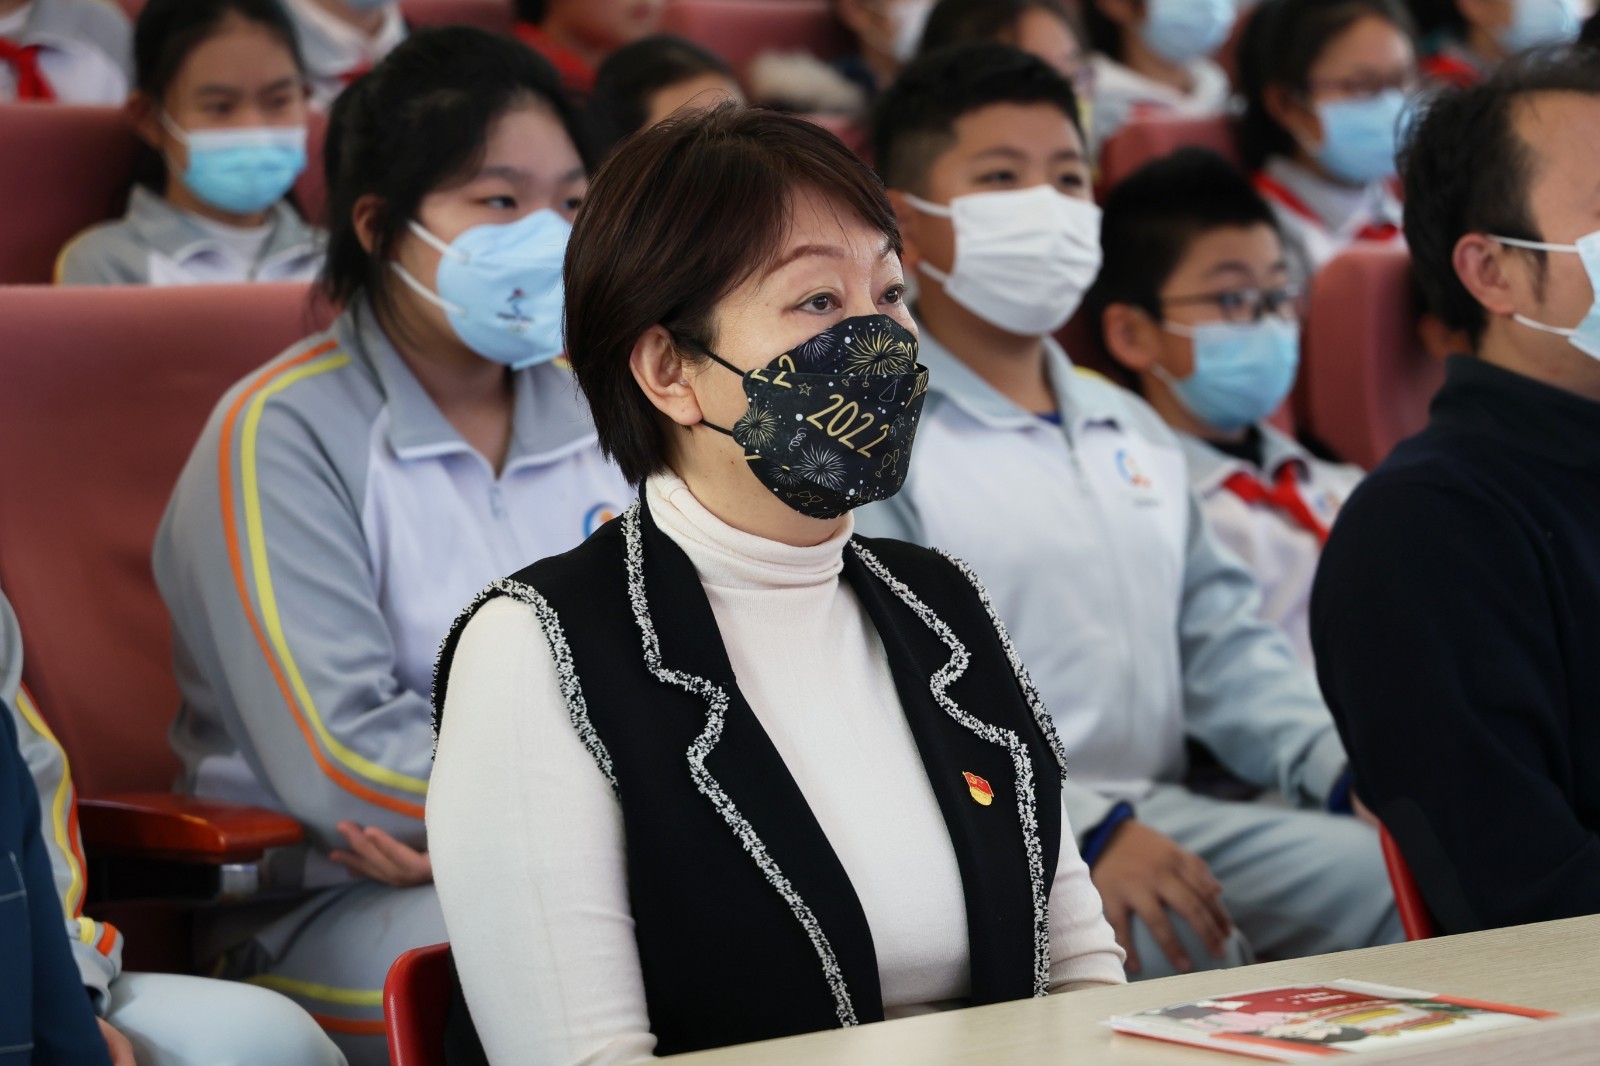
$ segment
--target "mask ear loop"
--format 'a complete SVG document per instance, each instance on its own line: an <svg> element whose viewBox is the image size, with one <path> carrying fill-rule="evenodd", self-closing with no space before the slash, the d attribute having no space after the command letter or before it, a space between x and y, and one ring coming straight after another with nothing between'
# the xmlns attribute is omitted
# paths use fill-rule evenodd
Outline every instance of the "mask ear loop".
<svg viewBox="0 0 1600 1066"><path fill-rule="evenodd" d="M410 288L426 301L453 315L466 317L467 309L444 299L438 294L424 285L396 261L391 261L390 268ZM407 226L414 234L445 256L449 256L464 264L470 262L471 256L441 240L415 220L411 220Z"/></svg>
<svg viewBox="0 0 1600 1066"><path fill-rule="evenodd" d="M695 350L743 379L747 375L713 352L706 346L691 338L671 334L674 341ZM702 416L702 421L697 424L713 430L733 439L734 435L730 430L711 423ZM685 377L680 377L679 384L687 384ZM696 427L692 425L684 428L691 430Z"/></svg>
<svg viewBox="0 0 1600 1066"><path fill-rule="evenodd" d="M1516 238L1504 237L1490 234L1490 238L1503 246L1538 251L1581 254L1580 249L1574 244L1560 244ZM1552 326L1532 319L1515 312L1512 316L1513 321L1530 328L1560 337L1570 338L1577 334L1577 329Z"/></svg>

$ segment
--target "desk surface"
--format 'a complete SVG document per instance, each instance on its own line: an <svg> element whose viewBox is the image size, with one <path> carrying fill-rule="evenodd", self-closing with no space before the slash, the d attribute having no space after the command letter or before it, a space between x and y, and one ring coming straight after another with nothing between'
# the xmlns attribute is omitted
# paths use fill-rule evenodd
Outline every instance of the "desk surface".
<svg viewBox="0 0 1600 1066"><path fill-rule="evenodd" d="M1248 989L1338 979L1357 979L1463 997L1579 1014L1600 1011L1600 915L1191 975L930 1015L676 1057L670 1061L685 1066L795 1066L825 1062L831 1066L878 1066L882 1064L970 1064L976 1066L1082 1066L1089 1063L1122 1066L1199 1066L1256 1061L1117 1034L1099 1023L1109 1016ZM1589 1047L1600 1062L1600 1049L1592 1039Z"/></svg>

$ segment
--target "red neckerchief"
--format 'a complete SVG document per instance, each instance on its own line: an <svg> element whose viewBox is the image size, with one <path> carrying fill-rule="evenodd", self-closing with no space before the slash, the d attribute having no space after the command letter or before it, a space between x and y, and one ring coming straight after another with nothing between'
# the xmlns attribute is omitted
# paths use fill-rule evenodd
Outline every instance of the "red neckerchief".
<svg viewBox="0 0 1600 1066"><path fill-rule="evenodd" d="M1295 462L1285 462L1279 469L1274 482L1270 487L1247 471L1237 471L1226 479L1223 486L1249 504L1264 504L1275 509L1315 536L1320 544L1325 544L1328 537L1328 529L1305 502L1299 491Z"/></svg>
<svg viewBox="0 0 1600 1066"><path fill-rule="evenodd" d="M1278 203L1291 212L1326 230L1326 224L1307 204L1286 187L1263 172L1257 171L1252 180L1257 190L1265 197ZM1370 222L1354 235L1356 240L1380 241L1390 241L1401 232L1401 227L1393 222Z"/></svg>
<svg viewBox="0 0 1600 1066"><path fill-rule="evenodd" d="M596 73L583 58L556 40L535 23L521 22L515 26L515 34L521 41L540 54L555 67L564 87L577 94L586 95L592 91Z"/></svg>
<svg viewBox="0 0 1600 1066"><path fill-rule="evenodd" d="M0 38L0 63L9 64L15 72L16 88L16 99L24 101L54 102L57 98L53 88L40 69L38 62L39 45L21 45L8 39Z"/></svg>

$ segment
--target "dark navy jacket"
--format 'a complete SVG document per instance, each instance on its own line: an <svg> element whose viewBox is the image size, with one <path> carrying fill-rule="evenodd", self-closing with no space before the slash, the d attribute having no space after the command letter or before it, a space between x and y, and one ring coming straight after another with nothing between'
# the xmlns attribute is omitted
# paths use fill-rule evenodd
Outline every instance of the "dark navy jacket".
<svg viewBox="0 0 1600 1066"><path fill-rule="evenodd" d="M10 714L0 713L0 1066L100 1066L110 1061L62 926L62 916L41 831L41 814L36 790L18 749L18 740Z"/></svg>

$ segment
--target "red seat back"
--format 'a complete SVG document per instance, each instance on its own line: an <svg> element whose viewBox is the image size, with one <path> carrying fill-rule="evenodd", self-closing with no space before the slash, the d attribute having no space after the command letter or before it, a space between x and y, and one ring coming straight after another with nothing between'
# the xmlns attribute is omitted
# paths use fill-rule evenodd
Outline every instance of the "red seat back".
<svg viewBox="0 0 1600 1066"><path fill-rule="evenodd" d="M470 25L498 33L510 33L515 23L515 14L512 0L399 0L402 16L410 28L445 25Z"/></svg>
<svg viewBox="0 0 1600 1066"><path fill-rule="evenodd" d="M1393 838L1385 827L1380 827L1381 846L1402 926L1408 941L1428 939L1438 935L1438 931L1410 869Z"/></svg>
<svg viewBox="0 0 1600 1066"><path fill-rule="evenodd" d="M120 108L0 103L0 143L7 159L28 160L28 165L0 166L0 204L10 205L0 213L0 284L47 284L54 280L55 264L63 247L82 230L123 214L142 145ZM326 119L315 113L308 118L308 167L294 187L294 198L307 218L316 222L324 206L322 150Z"/></svg>
<svg viewBox="0 0 1600 1066"><path fill-rule="evenodd" d="M68 752L77 786L83 795L170 789L177 767L165 735L179 703L172 675L169 624L151 572L152 539L175 482L213 406L234 382L319 326L303 284L260 284L239 286L0 288L0 317L6 341L0 348L0 487L0 585L16 610L26 640L25 679Z"/></svg>
<svg viewBox="0 0 1600 1066"><path fill-rule="evenodd" d="M847 51L853 46L848 34L832 15L828 0L669 0L662 17L661 32L677 34L696 42L725 59L741 77L751 61L764 52L808 52L827 60Z"/></svg>
<svg viewBox="0 0 1600 1066"><path fill-rule="evenodd" d="M396 959L388 972L383 993L384 1016L392 1066L441 1066L444 1062L444 1031L450 993L447 943L408 950Z"/></svg>
<svg viewBox="0 0 1600 1066"><path fill-rule="evenodd" d="M1304 411L1311 432L1343 459L1371 469L1398 443L1426 425L1428 404L1445 377L1443 365L1425 351L1417 330L1417 313L1407 250L1392 245L1359 243L1328 263L1314 278L1303 346Z"/></svg>
<svg viewBox="0 0 1600 1066"><path fill-rule="evenodd" d="M140 144L119 108L0 103L0 145L8 162L0 171L0 271L0 284L48 283L53 279L55 263L62 247L81 230L122 213Z"/></svg>
<svg viewBox="0 0 1600 1066"><path fill-rule="evenodd" d="M1192 118L1152 116L1131 120L1111 136L1101 148L1099 182L1102 190L1108 190L1121 180L1145 164L1184 147L1193 146L1211 149L1242 168L1243 159L1233 121L1223 116Z"/></svg>

